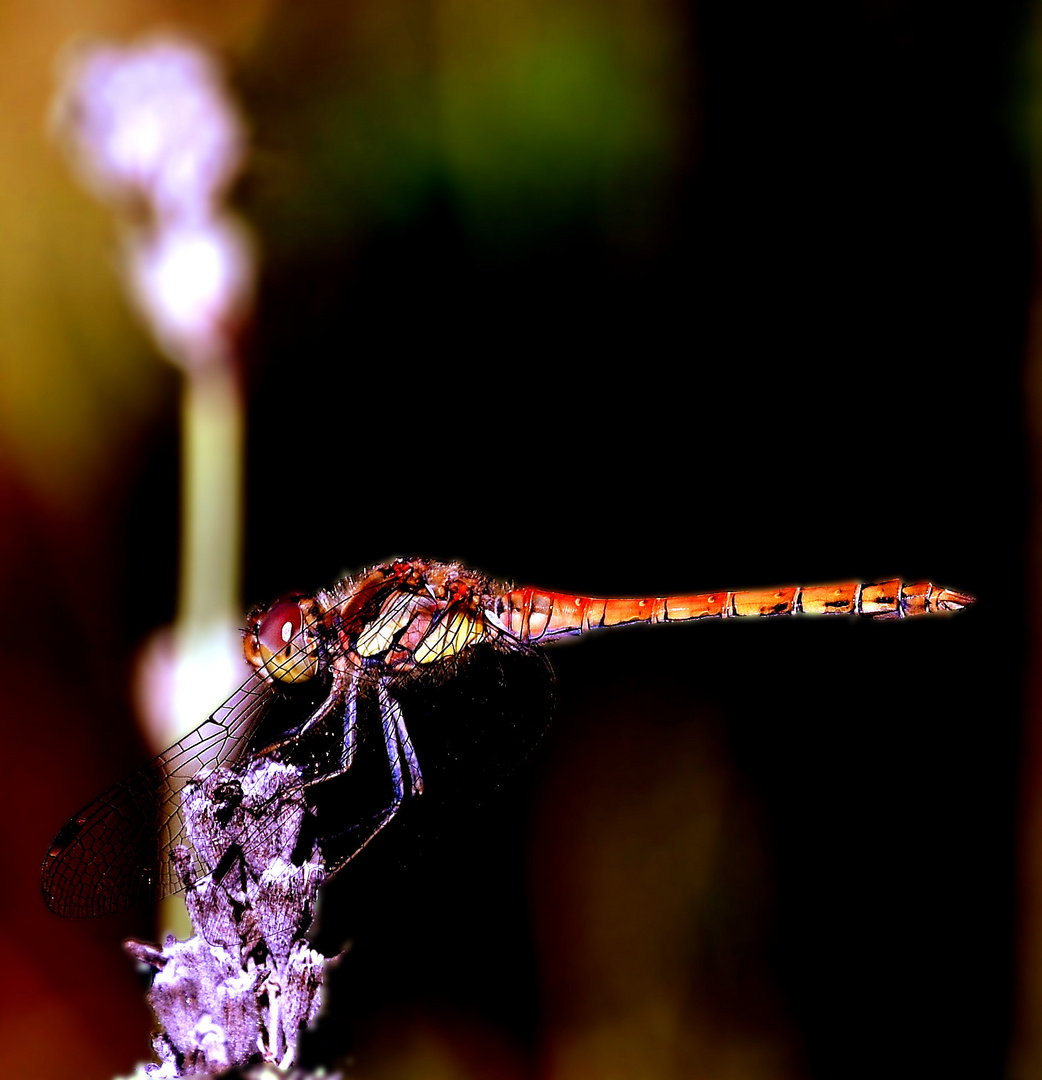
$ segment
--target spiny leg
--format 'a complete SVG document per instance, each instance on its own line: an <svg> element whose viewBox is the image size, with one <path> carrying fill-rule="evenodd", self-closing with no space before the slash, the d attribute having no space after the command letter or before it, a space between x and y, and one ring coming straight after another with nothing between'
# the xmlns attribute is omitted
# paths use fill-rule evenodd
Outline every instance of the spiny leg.
<svg viewBox="0 0 1042 1080"><path fill-rule="evenodd" d="M349 854L337 856L326 864L327 873L331 875L362 850L396 815L407 795L406 774L408 778L408 796L417 796L423 791L423 780L419 763L398 702L389 693L387 680L377 683L377 700L385 751L390 769L393 792L392 803L373 817L364 839ZM343 687L342 699L344 704L342 753L336 768L315 777L307 786L318 785L342 775L353 766L358 742L358 685L352 676L337 684ZM313 727L330 712L331 704L338 696L335 692L302 726L302 732Z"/></svg>
<svg viewBox="0 0 1042 1080"><path fill-rule="evenodd" d="M340 760L337 769L330 774L330 778L341 775L352 767L356 752L358 737L357 712L358 708L358 685L355 677L357 669L344 656L333 661L333 686L329 697L343 701L343 740ZM305 730L322 718L316 714L305 726ZM322 709L323 717L328 710L325 704Z"/></svg>
<svg viewBox="0 0 1042 1080"><path fill-rule="evenodd" d="M405 756L410 780L410 796L417 796L423 793L423 778L419 763L399 704L395 701L394 706L396 717L396 728L399 747Z"/></svg>
<svg viewBox="0 0 1042 1080"><path fill-rule="evenodd" d="M343 701L343 739L341 752L335 768L330 769L314 779L313 783L323 783L342 775L352 767L357 749L358 733L357 720L358 698L356 682L348 676L340 677L340 672L336 671L334 677L336 681L334 691L320 707L300 728L300 735L316 726L329 715L339 703ZM340 693L336 692L339 687Z"/></svg>
<svg viewBox="0 0 1042 1080"><path fill-rule="evenodd" d="M389 694L386 682L381 681L378 688L378 700L385 746L391 770L394 798L390 813L396 811L405 797L402 763L404 757L409 780L409 795L416 796L423 791L422 773L398 702Z"/></svg>
<svg viewBox="0 0 1042 1080"><path fill-rule="evenodd" d="M394 801L388 807L372 819L372 825L365 837L352 852L326 864L327 873L334 873L369 844L395 816L403 803L406 794L402 763L404 758L409 779L409 792L413 797L423 791L423 782L418 761L398 703L390 696L385 682L379 682L377 692L377 698L386 753L390 767ZM344 764L341 772L347 769L354 755L355 736L351 734L354 725L349 719L345 742ZM347 713L352 720L355 715L354 688L352 684Z"/></svg>
<svg viewBox="0 0 1042 1080"><path fill-rule="evenodd" d="M358 733L357 724L357 696L353 682L347 692L344 719L344 744L342 762L340 772L350 769L353 763L357 746Z"/></svg>
<svg viewBox="0 0 1042 1080"><path fill-rule="evenodd" d="M273 753L298 740L304 735L320 726L345 702L345 755L349 758L332 775L339 775L349 767L353 758L356 735L355 717L356 712L354 680L351 671L334 663L332 684L329 693L322 703L301 723L286 731L282 735L265 745L258 753L263 754Z"/></svg>

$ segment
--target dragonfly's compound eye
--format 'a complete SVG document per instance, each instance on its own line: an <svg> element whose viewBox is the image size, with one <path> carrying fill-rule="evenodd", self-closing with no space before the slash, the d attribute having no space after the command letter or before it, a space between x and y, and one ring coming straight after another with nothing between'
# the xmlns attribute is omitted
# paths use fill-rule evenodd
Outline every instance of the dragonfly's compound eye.
<svg viewBox="0 0 1042 1080"><path fill-rule="evenodd" d="M297 596L290 596L254 613L244 643L246 658L253 667L264 672L271 679L286 683L298 683L312 678L318 671L317 649L316 643L310 631L302 599Z"/></svg>

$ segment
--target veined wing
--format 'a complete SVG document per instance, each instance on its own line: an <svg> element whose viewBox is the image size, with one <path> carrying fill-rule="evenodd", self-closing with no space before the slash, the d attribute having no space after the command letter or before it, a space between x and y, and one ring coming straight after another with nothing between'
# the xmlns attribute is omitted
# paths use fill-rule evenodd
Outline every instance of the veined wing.
<svg viewBox="0 0 1042 1080"><path fill-rule="evenodd" d="M184 887L169 856L174 846L188 843L181 814L181 789L201 769L233 763L242 754L274 694L270 684L255 672L226 702L189 735L83 808L58 832L41 869L44 901L58 916L74 918L111 914L179 891Z"/></svg>

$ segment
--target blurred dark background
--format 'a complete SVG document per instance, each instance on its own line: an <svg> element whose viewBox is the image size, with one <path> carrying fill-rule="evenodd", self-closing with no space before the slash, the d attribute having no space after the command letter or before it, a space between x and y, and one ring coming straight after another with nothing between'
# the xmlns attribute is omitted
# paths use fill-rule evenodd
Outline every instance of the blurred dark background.
<svg viewBox="0 0 1042 1080"><path fill-rule="evenodd" d="M147 1057L150 1018L121 937L154 935L150 912L98 923L58 923L38 899L38 861L67 815L147 756L129 701L133 662L147 635L173 618L177 587L179 387L121 300L109 222L71 180L42 131L54 54L73 33L131 35L158 23L200 33L223 52L256 148L235 203L257 231L264 263L243 373L249 424L244 606L404 553L461 560L502 579L591 594L646 594L888 577L942 582L980 598L967 615L895 625L797 620L622 631L553 650L559 700L555 725L530 761L481 797L417 807L344 871L327 892L321 943L353 946L333 977L330 1013L306 1050L314 1061L351 1054L350 1075L786 1078L1007 1074L1011 1062L1028 1077L1042 1054L1029 1021L1016 1026L1016 987L1033 979L1018 959L1016 834L1026 656L1028 481L1023 388L1033 261L1031 5L630 3L625 0L215 5L96 2L73 15L16 5L0 17L3 183L0 275L0 579L7 605L0 949L6 973L0 1057L5 1076L108 1077Z"/></svg>

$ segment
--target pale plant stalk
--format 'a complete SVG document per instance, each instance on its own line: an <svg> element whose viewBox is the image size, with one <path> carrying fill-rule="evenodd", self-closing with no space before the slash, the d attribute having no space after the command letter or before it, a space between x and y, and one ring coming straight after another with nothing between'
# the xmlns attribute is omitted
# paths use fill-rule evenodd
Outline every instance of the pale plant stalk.
<svg viewBox="0 0 1042 1080"><path fill-rule="evenodd" d="M197 725L236 685L242 672L241 640L236 626L241 612L241 558L244 421L240 385L231 364L186 370L182 389L181 518L178 613L171 634L172 654L168 659L173 693L166 699L162 724L153 727L152 735L158 751L173 743ZM183 899L169 896L161 903L158 918L161 939L169 932L180 938L191 930Z"/></svg>

